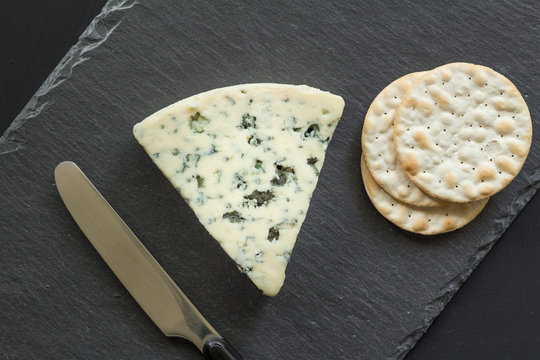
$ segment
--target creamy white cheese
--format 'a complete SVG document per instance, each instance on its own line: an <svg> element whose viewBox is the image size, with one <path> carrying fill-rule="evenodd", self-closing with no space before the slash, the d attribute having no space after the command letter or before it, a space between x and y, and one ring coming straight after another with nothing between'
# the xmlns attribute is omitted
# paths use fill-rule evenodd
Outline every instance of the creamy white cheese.
<svg viewBox="0 0 540 360"><path fill-rule="evenodd" d="M215 238L243 272L268 296L276 295L283 284L287 264L305 216L323 164L326 150L343 110L344 102L341 97L311 87L275 84L246 84L212 90L184 99L157 112L134 126L134 135L155 163L186 200L208 232Z"/></svg>

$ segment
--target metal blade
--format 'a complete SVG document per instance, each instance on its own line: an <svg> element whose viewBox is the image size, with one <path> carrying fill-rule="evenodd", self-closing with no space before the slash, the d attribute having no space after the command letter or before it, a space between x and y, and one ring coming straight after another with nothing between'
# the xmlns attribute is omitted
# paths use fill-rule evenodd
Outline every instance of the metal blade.
<svg viewBox="0 0 540 360"><path fill-rule="evenodd" d="M55 179L58 190L66 206L76 222L98 252L118 278L147 314L165 335L186 338L195 344L201 351L206 340L220 336L204 318L139 240L74 162L62 162L55 168Z"/></svg>

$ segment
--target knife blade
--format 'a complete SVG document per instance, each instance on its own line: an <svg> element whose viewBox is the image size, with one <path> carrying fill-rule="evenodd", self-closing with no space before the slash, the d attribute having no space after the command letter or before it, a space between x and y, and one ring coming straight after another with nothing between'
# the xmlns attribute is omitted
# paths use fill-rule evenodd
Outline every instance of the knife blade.
<svg viewBox="0 0 540 360"><path fill-rule="evenodd" d="M228 359L237 360L242 358L231 345L212 327L154 258L130 229L75 163L66 161L59 164L54 171L55 180L58 191L65 205L80 228L106 263L140 306L166 336L184 338L195 344L207 359L224 360Z"/></svg>

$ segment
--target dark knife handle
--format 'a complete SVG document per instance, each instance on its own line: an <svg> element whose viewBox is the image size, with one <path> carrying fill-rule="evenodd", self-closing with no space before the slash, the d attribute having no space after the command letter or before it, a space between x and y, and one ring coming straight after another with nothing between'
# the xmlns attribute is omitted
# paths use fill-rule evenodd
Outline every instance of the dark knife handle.
<svg viewBox="0 0 540 360"><path fill-rule="evenodd" d="M203 347L203 354L207 359L212 360L241 360L243 359L240 355L225 339L221 338L212 338L207 340Z"/></svg>

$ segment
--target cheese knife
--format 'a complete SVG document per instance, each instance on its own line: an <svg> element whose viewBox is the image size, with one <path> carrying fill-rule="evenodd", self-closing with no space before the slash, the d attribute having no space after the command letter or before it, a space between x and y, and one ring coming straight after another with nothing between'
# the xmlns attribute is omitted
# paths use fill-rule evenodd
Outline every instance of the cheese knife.
<svg viewBox="0 0 540 360"><path fill-rule="evenodd" d="M166 336L184 338L195 344L207 359L216 360L242 360L241 356L236 351L205 319L105 199L75 163L66 161L59 164L54 171L55 180L58 191L67 208L80 228L107 264L140 306Z"/></svg>

